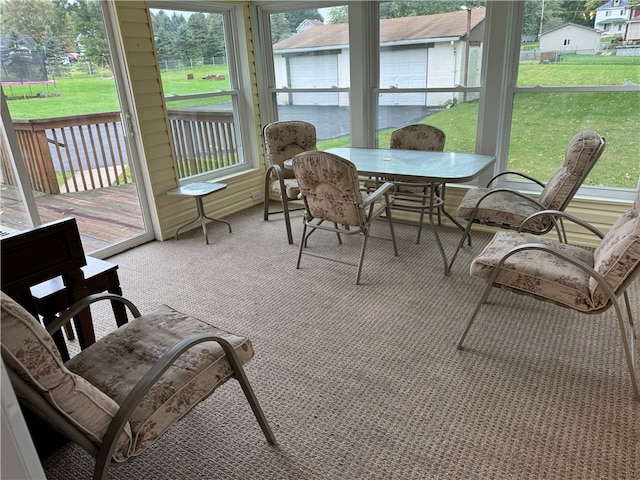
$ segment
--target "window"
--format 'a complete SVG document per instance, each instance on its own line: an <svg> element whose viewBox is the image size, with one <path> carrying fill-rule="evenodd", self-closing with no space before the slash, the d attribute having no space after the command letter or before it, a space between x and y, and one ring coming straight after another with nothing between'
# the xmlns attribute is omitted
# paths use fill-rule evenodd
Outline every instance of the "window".
<svg viewBox="0 0 640 480"><path fill-rule="evenodd" d="M640 149L640 140L637 135L638 106L640 102L638 57L624 56L624 48L613 55L601 55L599 37L575 37L570 53L549 43L545 50L559 49L561 53L556 62L542 62L538 59L521 58L518 64L517 81L514 91L508 155L502 168L522 171L546 181L562 162L565 149L570 138L581 130L593 130L604 136L607 142L604 153L586 180L583 192L602 196L601 187L609 188L606 198L629 198L629 192L638 188L640 165L637 153Z"/></svg>
<svg viewBox="0 0 640 480"><path fill-rule="evenodd" d="M236 53L247 49L240 41L241 37L238 33L244 29L240 7L204 2L164 2L150 2L152 26L171 130L176 167L180 180L198 176L201 180L226 176L251 168L254 155L247 155L253 148L254 139L250 138L250 95L245 94L250 88L247 63Z"/></svg>
<svg viewBox="0 0 640 480"><path fill-rule="evenodd" d="M285 118L285 113L298 102L309 102L297 110L302 116L318 107L308 103L332 100L331 128L346 132L332 138L320 138L319 149L342 145L387 147L392 129L421 120L442 128L448 134L444 150L495 153L498 160L495 170L518 169L546 179L560 166L569 139L582 130L593 129L607 138L607 149L587 180L583 194L628 200L637 186L640 167L636 158L640 140L632 129L637 125L637 106L640 100L639 56L623 58L621 51L614 55L601 55L598 34L574 25L578 32L554 29L555 43L543 51L559 53L541 63L540 50L521 42L525 23L536 37L541 25L539 8L531 15L522 2L487 2L487 7L462 8L453 2L411 2L412 10L402 10L403 2L352 2L347 6L325 2L305 2L304 15L288 2L255 2L257 24L254 29L261 32L261 109L264 123ZM296 54L320 62L333 55L332 63L309 63L317 79L303 86L294 83ZM318 39L303 43L298 40L311 37L304 29L321 29L309 15L320 12L327 32L334 32L319 51ZM544 21L554 27L563 25L556 13L571 15L568 11L547 8ZM287 39L277 37L288 14L299 14L297 21L287 24ZM435 24L445 27L435 33L419 33ZM329 81L323 68L339 75ZM434 14L450 21L429 22ZM523 187L510 178L506 186ZM331 28L341 24L341 35ZM415 35L407 35L409 24ZM301 27L293 33L291 24Z"/></svg>
<svg viewBox="0 0 640 480"><path fill-rule="evenodd" d="M321 149L333 146L348 146L350 142L350 61L351 51L349 43L349 11L345 5L319 9L309 1L304 10L294 9L300 3L284 2L261 9L260 18L265 36L261 42L265 65L262 78L264 105L268 113L265 122L294 119L308 121L316 126L318 145Z"/></svg>
<svg viewBox="0 0 640 480"><path fill-rule="evenodd" d="M379 9L379 70L377 143L381 147L388 147L391 133L394 129L413 123L430 123L446 132L445 151L475 151L478 108L482 70L482 54L484 31L485 7L466 8L454 2L436 2L426 1L419 4L410 14L398 15L392 3L381 3Z"/></svg>

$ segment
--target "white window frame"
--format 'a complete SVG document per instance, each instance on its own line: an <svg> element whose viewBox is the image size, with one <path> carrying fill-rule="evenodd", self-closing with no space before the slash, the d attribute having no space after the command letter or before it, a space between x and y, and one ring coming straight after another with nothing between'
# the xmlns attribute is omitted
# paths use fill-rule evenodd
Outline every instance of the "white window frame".
<svg viewBox="0 0 640 480"><path fill-rule="evenodd" d="M269 123L278 120L277 93L284 93L290 94L299 93L341 93L350 94L351 88L279 88L275 83L275 74L273 66L273 52L271 40L271 30L270 15L292 11L300 10L328 8L349 3L347 2L323 1L307 1L303 2L281 1L270 1L262 2L258 1L252 4L253 31L258 32L259 43L256 47L257 54L256 61L259 78L258 84L262 122L263 127Z"/></svg>
<svg viewBox="0 0 640 480"><path fill-rule="evenodd" d="M223 15L227 64L230 81L230 89L225 91L163 98L166 104L172 101L205 98L211 98L219 96L230 96L232 100L232 106L234 114L234 131L238 144L238 154L241 161L238 165L226 167L180 179L181 185L195 181L223 180L254 169L258 168L257 140L253 127L253 114L251 93L252 89L248 57L245 53L249 49L244 33L246 29L242 5L218 2L175 0L150 0L147 5L151 9L171 10L191 12L198 12Z"/></svg>
<svg viewBox="0 0 640 480"><path fill-rule="evenodd" d="M499 138L499 142L496 166L496 171L503 171L508 170L508 155L510 136L510 127L512 119L514 99L516 94L521 93L601 92L638 92L638 85L634 84L603 86L573 86L569 87L559 86L544 86L538 85L527 87L517 87L517 80L519 61L519 50L521 39L521 33L524 2L489 2L495 5L503 3L511 4L510 20L514 22L515 28L511 30L504 42L514 45L514 53L511 58L511 62L505 62L504 67L505 77L509 79L505 84L506 98L509 106L502 111L501 129L502 133ZM619 189L611 187L599 187L584 185L578 191L577 197L619 201L633 201L636 192L626 189ZM500 187L511 188L526 192L528 187L529 183L503 176L497 181ZM640 188L640 178L638 184L636 188ZM486 26L489 30L492 25Z"/></svg>
<svg viewBox="0 0 640 480"><path fill-rule="evenodd" d="M496 155L495 172L507 170L513 105L515 94L525 92L622 92L637 91L638 85L609 86L541 87L517 87L517 82L524 2L509 2L489 0L486 5L485 34L482 61L482 77L479 87L455 87L446 91L467 91L480 93L475 153ZM353 146L373 146L372 139L375 135L375 115L378 93L385 90L379 88L378 21L377 2L338 2L308 1L303 4L287 2L266 2L256 1L254 5L257 19L254 28L262 45L256 59L258 63L261 107L264 124L274 120L273 88L273 74L270 63L272 57L268 14L290 10L328 7L347 4L350 12L351 90L364 93L351 100L351 141ZM628 190L600 187L582 186L578 196L605 200L633 201L634 192ZM500 186L522 190L527 185L504 177L500 181ZM480 176L475 184L484 186L494 173L489 171ZM423 89L427 91L437 91L441 89ZM268 36L262 39L265 31Z"/></svg>

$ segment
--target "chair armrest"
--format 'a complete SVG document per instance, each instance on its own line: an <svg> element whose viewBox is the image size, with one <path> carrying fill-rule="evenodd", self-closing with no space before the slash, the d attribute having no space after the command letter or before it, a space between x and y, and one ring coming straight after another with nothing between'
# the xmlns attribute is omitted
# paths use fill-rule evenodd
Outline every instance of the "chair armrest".
<svg viewBox="0 0 640 480"><path fill-rule="evenodd" d="M286 192L285 179L283 172L283 168L279 165L275 164L268 167L265 173L265 195L271 189L266 189L271 181L270 174L275 171L280 188L281 195L289 200L296 200L300 197L296 198L288 197Z"/></svg>
<svg viewBox="0 0 640 480"><path fill-rule="evenodd" d="M226 339L205 333L191 335L172 346L138 382L123 401L106 431L96 459L96 468L108 464L116 447L117 440L139 403L162 375L187 351L197 344L209 341L217 342L222 347L235 375L243 377L246 381L246 376L233 347Z"/></svg>
<svg viewBox="0 0 640 480"><path fill-rule="evenodd" d="M567 219L589 231L601 239L605 236L600 230L583 220L573 215L567 213L563 211L555 210L542 210L531 215L524 220L518 229L519 233L522 227L529 221L541 216L551 216L554 220L554 224L556 219Z"/></svg>
<svg viewBox="0 0 640 480"><path fill-rule="evenodd" d="M493 182L493 181L502 176L510 174L519 176L527 179L535 183L543 188L546 186L544 183L533 177L524 173L516 171L505 171L497 174L486 184L488 189Z"/></svg>
<svg viewBox="0 0 640 480"><path fill-rule="evenodd" d="M388 191L394 189L394 184L390 182L386 182L365 198L362 203L361 207L364 208L374 203L382 196L388 193Z"/></svg>
<svg viewBox="0 0 640 480"><path fill-rule="evenodd" d="M494 284L496 278L505 261L510 257L522 251L533 250L543 251L561 259L577 267L586 273L598 283L605 291L609 299L616 309L618 314L618 318L622 318L616 298L616 294L601 274L594 270L592 267L581 261L570 257L561 251L556 249L549 245L541 243L526 243L512 248L506 253L502 257L493 272L489 280L490 284Z"/></svg>
<svg viewBox="0 0 640 480"><path fill-rule="evenodd" d="M80 312L94 303L105 300L116 301L126 305L134 317L139 317L141 314L135 305L130 301L122 296L105 292L91 295L83 298L63 311L57 319L45 327L50 334L54 333L67 323Z"/></svg>

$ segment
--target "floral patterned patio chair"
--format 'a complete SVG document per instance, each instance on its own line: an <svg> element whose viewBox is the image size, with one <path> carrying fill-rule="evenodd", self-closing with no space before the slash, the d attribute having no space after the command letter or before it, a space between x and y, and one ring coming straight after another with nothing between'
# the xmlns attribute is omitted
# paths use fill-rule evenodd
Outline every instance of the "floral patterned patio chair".
<svg viewBox="0 0 640 480"><path fill-rule="evenodd" d="M267 166L265 176L264 199L264 220L268 220L270 215L284 213L285 225L289 244L293 243L289 212L302 209L304 207L290 208L289 201L300 200L300 190L293 171L284 167L284 162L291 159L300 152L316 150L316 130L314 125L303 121L278 121L265 126L263 133ZM282 210L269 211L269 201L271 192L281 198Z"/></svg>
<svg viewBox="0 0 640 480"><path fill-rule="evenodd" d="M300 268L301 256L305 254L343 263L357 267L356 285L360 282L363 261L372 221L385 212L388 222L395 255L398 255L391 213L389 195L394 185L386 182L370 195L364 195L360 188L358 175L354 164L348 160L330 153L317 151L300 153L293 158L293 170L298 181L305 206L304 221L296 268ZM307 248L308 237L318 229L336 233L340 244L342 235L362 234L362 244L358 263L347 262L314 253ZM334 225L325 225L325 221Z"/></svg>
<svg viewBox="0 0 640 480"><path fill-rule="evenodd" d="M227 333L197 319L180 313L164 305L143 316L131 302L114 294L96 294L79 301L45 329L38 321L19 304L1 292L1 349L3 362L17 396L21 403L97 459L93 479L105 479L111 464L124 462L142 453L170 427L232 376L238 380L269 443L275 443L275 439L260 407L242 367L254 355L250 339ZM50 335L80 311L98 300L120 301L125 304L136 318L104 337L64 363Z"/></svg>
<svg viewBox="0 0 640 480"><path fill-rule="evenodd" d="M470 274L487 282L483 293L458 344L458 348L462 348L463 343L482 305L486 303L492 287L530 295L536 299L546 301L587 314L601 313L613 306L622 339L623 350L630 374L633 394L640 401L640 394L635 364L634 343L636 336L627 289L640 273L640 191L638 191L632 208L620 217L605 236L592 226L569 214L558 211L544 211L534 214L530 220L536 220L550 214L561 216L574 222L601 238L599 245L593 250L518 231L498 232L480 255L473 260L470 269ZM623 296L628 318L628 327L626 326L621 303L618 299Z"/></svg>
<svg viewBox="0 0 640 480"><path fill-rule="evenodd" d="M546 234L556 227L559 239L566 241L566 235L561 219L554 216L537 216L525 225L520 226L526 218L541 210L549 210L564 211L605 149L605 139L594 131L582 131L575 135L570 141L566 149L563 163L546 184L524 173L513 171L502 172L493 177L486 188L469 189L458 207L457 217L467 220L466 232L461 238L450 263L451 268L466 238L470 239L469 232L474 223L514 230L519 228L530 233L538 235ZM538 185L542 190L537 199L531 196L512 189L502 188L490 188L493 181L504 175L514 175Z"/></svg>

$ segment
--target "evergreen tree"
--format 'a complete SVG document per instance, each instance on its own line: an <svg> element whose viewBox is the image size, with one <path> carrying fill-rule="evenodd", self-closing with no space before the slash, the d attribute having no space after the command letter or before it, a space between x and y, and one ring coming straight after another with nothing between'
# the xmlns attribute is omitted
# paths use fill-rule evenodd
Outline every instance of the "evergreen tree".
<svg viewBox="0 0 640 480"><path fill-rule="evenodd" d="M176 58L177 54L175 48L175 42L173 37L165 28L160 26L161 27L154 27L156 51L160 60L170 60Z"/></svg>
<svg viewBox="0 0 640 480"><path fill-rule="evenodd" d="M50 73L54 75L59 75L59 66L61 61L64 57L65 52L58 38L54 34L50 26L46 26L43 44L46 62Z"/></svg>
<svg viewBox="0 0 640 480"><path fill-rule="evenodd" d="M8 38L6 46L8 47L8 61L4 62L3 66L7 69L11 76L19 80L20 82L27 81L29 77L29 68L32 61L31 53L24 40L23 35L15 30L11 30L8 35Z"/></svg>
<svg viewBox="0 0 640 480"><path fill-rule="evenodd" d="M178 57L184 60L196 57L197 55L196 41L187 24L185 23L179 27L176 35L175 46Z"/></svg>
<svg viewBox="0 0 640 480"><path fill-rule="evenodd" d="M210 31L206 17L203 13L198 12L190 15L187 24L195 43L195 50L189 54L192 57L201 57L205 56L205 52L207 49L207 42Z"/></svg>
<svg viewBox="0 0 640 480"><path fill-rule="evenodd" d="M291 30L289 23L284 14L280 13L270 15L271 30L272 38L272 43L274 44L282 40L291 36L295 33L295 30Z"/></svg>

